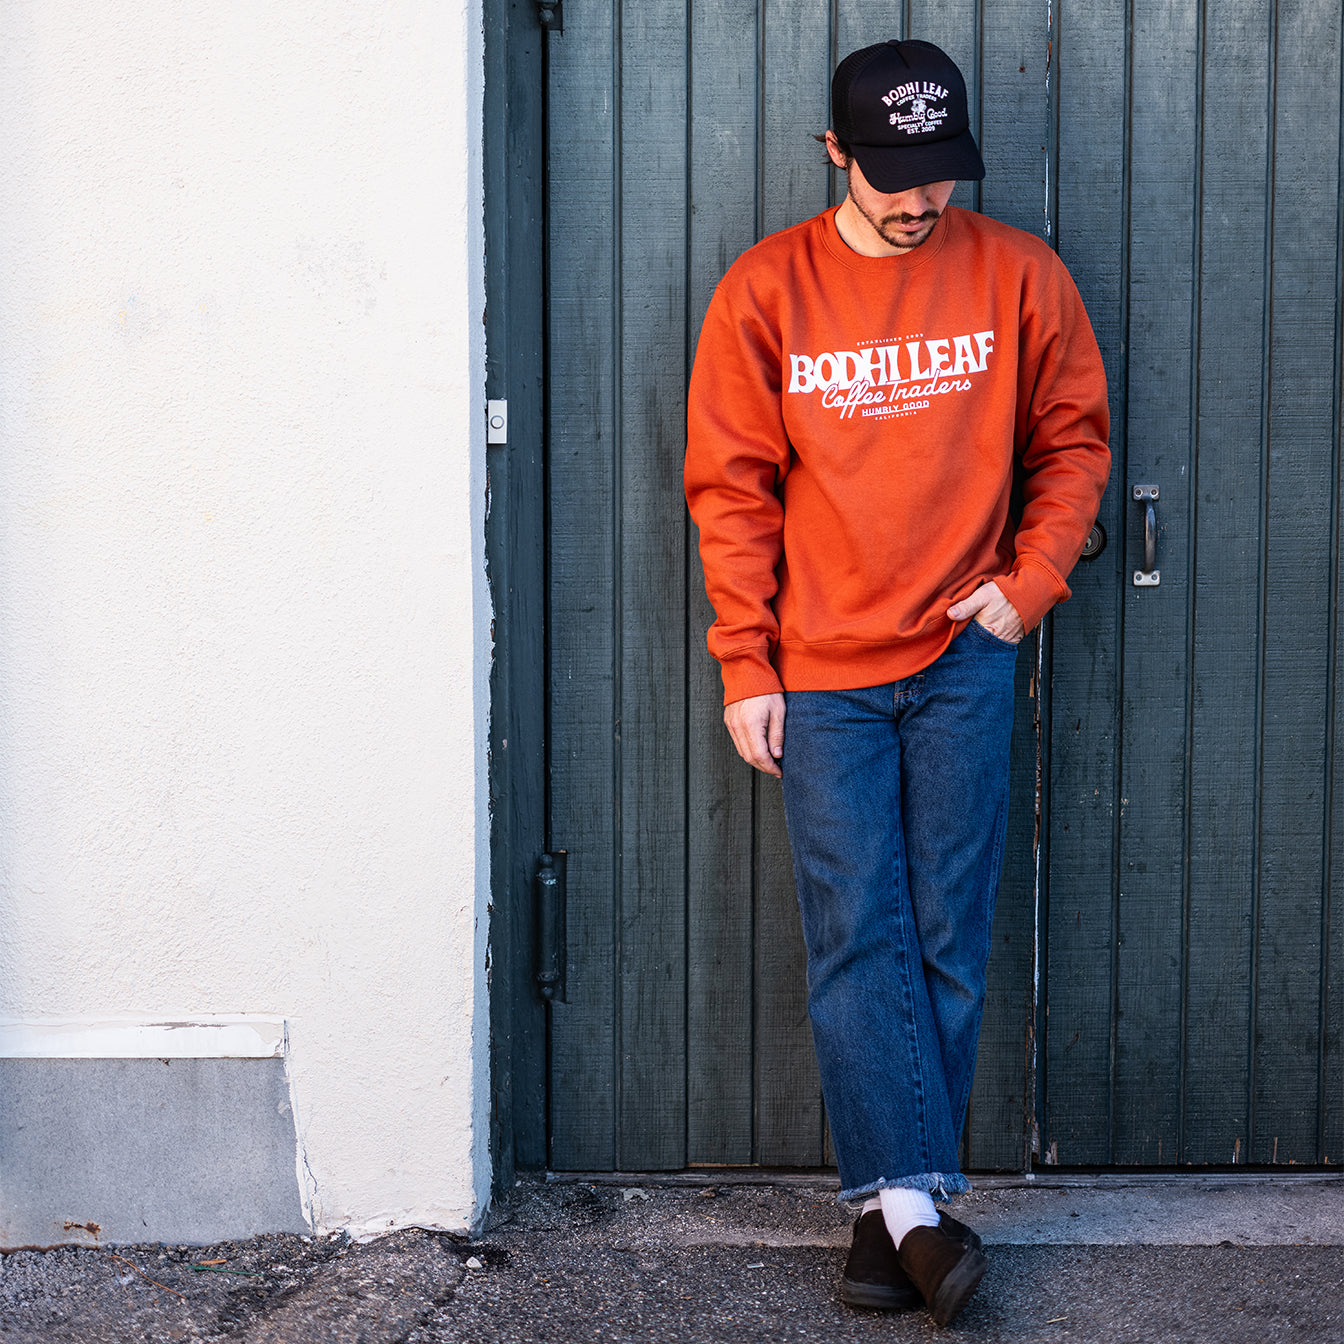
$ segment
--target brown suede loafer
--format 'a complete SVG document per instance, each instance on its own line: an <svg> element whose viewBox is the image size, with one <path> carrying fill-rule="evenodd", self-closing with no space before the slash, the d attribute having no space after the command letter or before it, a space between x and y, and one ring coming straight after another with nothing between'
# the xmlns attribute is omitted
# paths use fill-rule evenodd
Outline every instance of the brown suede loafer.
<svg viewBox="0 0 1344 1344"><path fill-rule="evenodd" d="M983 1248L982 1239L975 1231L943 1210L939 1214L939 1229L952 1240L958 1241L980 1252Z"/></svg>
<svg viewBox="0 0 1344 1344"><path fill-rule="evenodd" d="M900 1264L908 1278L918 1290L938 1326L947 1326L966 1305L975 1291L987 1267L987 1260L981 1251L944 1233L940 1228L916 1227L904 1236L898 1252Z"/></svg>
<svg viewBox="0 0 1344 1344"><path fill-rule="evenodd" d="M901 1266L897 1252L879 1209L860 1215L855 1225L852 1244L840 1286L840 1297L847 1305L895 1311L913 1311L922 1305L921 1296Z"/></svg>
<svg viewBox="0 0 1344 1344"><path fill-rule="evenodd" d="M879 1209L860 1216L855 1225L852 1244L840 1286L840 1298L848 1305L882 1310L901 1311L915 1310L923 1304L923 1300L901 1265L897 1251ZM949 1239L963 1243L977 1251L981 1249L981 1239L974 1231L945 1212L940 1212L940 1229Z"/></svg>

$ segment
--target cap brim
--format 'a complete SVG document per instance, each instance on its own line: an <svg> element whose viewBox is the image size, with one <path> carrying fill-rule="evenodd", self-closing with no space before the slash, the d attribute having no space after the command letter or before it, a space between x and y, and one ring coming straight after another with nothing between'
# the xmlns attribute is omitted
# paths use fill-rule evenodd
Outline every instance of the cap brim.
<svg viewBox="0 0 1344 1344"><path fill-rule="evenodd" d="M875 190L885 194L894 194L933 182L952 180L982 180L985 176L985 167L973 135L968 130L953 138L917 146L879 146L854 144L850 147L864 177Z"/></svg>

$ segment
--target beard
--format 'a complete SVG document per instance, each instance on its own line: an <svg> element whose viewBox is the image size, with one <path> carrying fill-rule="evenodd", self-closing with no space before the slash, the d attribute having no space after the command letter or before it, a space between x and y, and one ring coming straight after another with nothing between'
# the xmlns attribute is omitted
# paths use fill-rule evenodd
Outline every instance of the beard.
<svg viewBox="0 0 1344 1344"><path fill-rule="evenodd" d="M888 246L901 250L910 250L920 245L928 238L933 226L941 216L941 211L930 209L919 215L900 213L878 215L868 209L854 193L851 186L848 196L859 213ZM924 224L923 228L911 232L906 230L915 224Z"/></svg>
<svg viewBox="0 0 1344 1344"><path fill-rule="evenodd" d="M856 201L856 207L871 226L888 245L900 249L907 250L921 245L927 238L933 226L941 216L940 212L932 210L926 211L922 215L896 214L877 216L871 213ZM924 227L915 231L909 231L910 226L923 223Z"/></svg>

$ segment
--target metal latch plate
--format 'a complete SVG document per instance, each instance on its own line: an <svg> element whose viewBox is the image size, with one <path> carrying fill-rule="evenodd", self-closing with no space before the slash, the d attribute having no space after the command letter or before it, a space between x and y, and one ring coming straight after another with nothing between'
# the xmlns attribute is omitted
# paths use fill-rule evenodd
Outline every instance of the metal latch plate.
<svg viewBox="0 0 1344 1344"><path fill-rule="evenodd" d="M489 399L487 403L487 445L501 445L508 443L508 403L506 399Z"/></svg>

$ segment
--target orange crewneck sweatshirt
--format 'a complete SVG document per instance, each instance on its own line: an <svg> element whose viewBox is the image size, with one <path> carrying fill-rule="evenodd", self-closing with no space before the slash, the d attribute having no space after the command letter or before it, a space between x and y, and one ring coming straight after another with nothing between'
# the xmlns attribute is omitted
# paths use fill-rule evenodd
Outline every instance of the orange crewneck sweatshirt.
<svg viewBox="0 0 1344 1344"><path fill-rule="evenodd" d="M993 578L1030 628L1069 592L1066 580L1094 520L1109 470L1105 376L1092 330L1073 282L1057 256L1038 239L974 213L949 207L924 244L904 255L872 258L853 252L839 236L832 210L760 242L737 260L716 290L701 331L690 387L685 487L716 617L707 644L722 666L726 702L780 690L856 688L908 677L937 659L957 632L946 608ZM1025 477L1019 522L1010 515L1015 460Z"/></svg>

